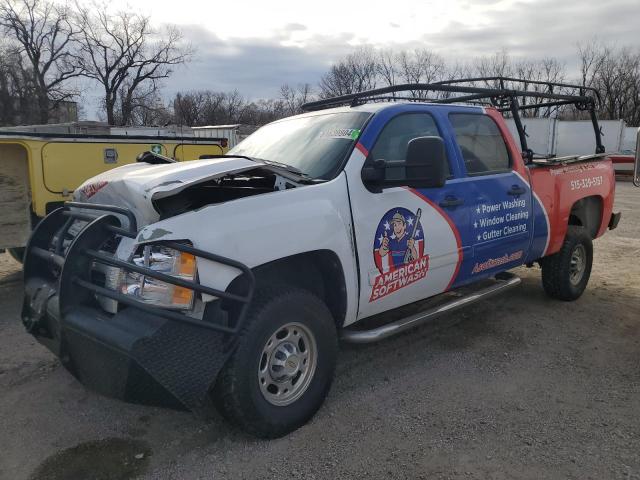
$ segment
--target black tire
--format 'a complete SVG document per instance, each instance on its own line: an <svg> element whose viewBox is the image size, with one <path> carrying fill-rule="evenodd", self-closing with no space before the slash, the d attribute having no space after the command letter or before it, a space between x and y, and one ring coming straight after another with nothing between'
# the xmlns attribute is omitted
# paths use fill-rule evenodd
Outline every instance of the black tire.
<svg viewBox="0 0 640 480"><path fill-rule="evenodd" d="M17 247L13 248L8 248L7 250L11 257L13 258L20 263L23 263L23 259L25 251L25 247Z"/></svg>
<svg viewBox="0 0 640 480"><path fill-rule="evenodd" d="M335 368L337 353L337 334L333 317L324 303L308 291L289 287L263 289L256 292L251 309L239 338L237 348L219 375L213 392L213 400L221 414L250 434L263 438L274 438L282 436L305 424L321 406L330 388ZM272 338L293 323L300 324L313 335L317 354L314 371L309 375L307 385L298 398L287 405L274 405L262 391L259 368L263 368L266 356L263 352ZM269 369L272 361L267 358Z"/></svg>
<svg viewBox="0 0 640 480"><path fill-rule="evenodd" d="M551 297L565 301L572 301L578 299L584 291L588 283L591 271L593 258L593 248L591 238L583 227L570 225L563 244L559 252L543 259L540 263L542 268L542 281L545 292ZM584 264L579 275L576 268L572 266L580 249L584 258Z"/></svg>

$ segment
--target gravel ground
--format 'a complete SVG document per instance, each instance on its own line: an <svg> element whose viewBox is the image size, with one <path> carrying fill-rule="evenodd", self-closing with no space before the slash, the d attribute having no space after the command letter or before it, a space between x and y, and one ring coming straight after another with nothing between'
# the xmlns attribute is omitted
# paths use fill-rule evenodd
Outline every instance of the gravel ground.
<svg viewBox="0 0 640 480"><path fill-rule="evenodd" d="M260 442L232 428L217 417L205 422L186 413L126 404L92 394L75 381L50 353L25 334L20 324L21 278L19 266L5 254L0 256L0 479L146 479L301 478L552 479L640 479L640 201L640 190L619 182L616 208L624 213L619 228L596 242L594 268L588 290L577 303L564 303L548 299L542 291L538 269L518 269L524 285L502 297L485 302L431 325L366 348L342 345L335 382L326 403L310 424L280 440Z"/></svg>

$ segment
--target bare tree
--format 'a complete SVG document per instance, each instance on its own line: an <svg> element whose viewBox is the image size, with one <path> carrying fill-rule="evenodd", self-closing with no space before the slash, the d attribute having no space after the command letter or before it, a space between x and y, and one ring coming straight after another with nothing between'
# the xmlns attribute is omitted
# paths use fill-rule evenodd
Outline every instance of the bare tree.
<svg viewBox="0 0 640 480"><path fill-rule="evenodd" d="M17 48L0 44L0 125L15 125L23 123L33 123L38 121L37 105L34 101L35 95L35 90L33 82L33 76L28 67L23 64L23 58Z"/></svg>
<svg viewBox="0 0 640 480"><path fill-rule="evenodd" d="M602 50L604 47L594 38L587 42L579 43L577 47L580 65L581 85L586 86L590 86L596 73L599 69L603 57Z"/></svg>
<svg viewBox="0 0 640 480"><path fill-rule="evenodd" d="M432 83L443 79L446 69L446 65L442 57L431 51L425 48L420 48L412 51L403 51L399 53L398 60L401 77L405 83ZM411 97L422 99L435 94L422 90L410 91Z"/></svg>
<svg viewBox="0 0 640 480"><path fill-rule="evenodd" d="M297 108L306 101L305 95L310 95L310 86L302 84L297 87L283 87L283 92L290 96L293 91L294 98L286 101L281 98L275 99L262 99L251 101L246 100L238 91L224 92L201 91L181 93L177 94L173 101L174 120L177 124L193 126L232 124L262 125L292 114L291 108Z"/></svg>
<svg viewBox="0 0 640 480"><path fill-rule="evenodd" d="M403 83L431 83L450 78L493 77L519 77L525 82L482 80L474 82L478 86L520 89L524 88L536 92L562 93L567 89L557 86L551 87L544 82L571 83L565 64L553 57L539 59L511 57L505 49L472 62L446 61L439 55L427 49L417 49L409 51L377 50L370 47L359 49L337 61L319 81L319 97L324 98L365 90L380 85L388 86ZM298 113L302 104L312 99L311 88L307 83L293 87L285 83L281 88L277 99L248 100L237 92L197 92L179 93L172 102L177 123L192 125L239 123L261 125L282 117ZM640 50L606 48L597 44L592 46L584 65L583 85L595 86L603 93L603 103L599 110L600 118L622 118L632 125L640 125ZM523 116L548 116L557 111L562 118L581 118L584 113L567 106L555 107L538 107L547 100L525 95L519 99L521 104L534 107L522 112ZM429 97L446 98L457 95L444 92L431 92ZM415 91L413 98L425 99L424 92Z"/></svg>
<svg viewBox="0 0 640 480"><path fill-rule="evenodd" d="M513 61L506 49L502 49L491 56L483 56L478 59L475 64L475 70L480 77L514 77L514 68ZM499 82L495 81L484 81L484 86L495 88L500 87Z"/></svg>
<svg viewBox="0 0 640 480"><path fill-rule="evenodd" d="M578 50L582 85L596 88L600 93L602 101L598 106L598 116L603 119L623 119L629 124L634 126L640 124L640 49L633 50L627 47L617 48L594 39L588 42L578 45Z"/></svg>
<svg viewBox="0 0 640 480"><path fill-rule="evenodd" d="M173 101L174 116L176 123L182 125L195 126L243 123L245 114L249 104L239 92L237 90L229 92L198 91L177 94ZM255 104L253 109L255 113Z"/></svg>
<svg viewBox="0 0 640 480"><path fill-rule="evenodd" d="M563 89L535 82L552 82L561 83L566 81L566 68L565 64L552 57L548 57L540 59L530 58L512 58L505 48L490 56L479 58L473 65L474 72L472 76L485 77L501 77L506 78L513 77L523 81L495 80L484 80L480 82L482 86L521 90L543 93L563 93ZM526 117L550 116L557 108L546 107L540 108L534 106L547 102L547 99L529 96L518 97L520 105L533 107L521 111L521 116Z"/></svg>
<svg viewBox="0 0 640 480"><path fill-rule="evenodd" d="M376 68L376 72L385 86L392 86L397 84L397 80L400 74L400 70L398 58L398 54L389 48L379 51Z"/></svg>
<svg viewBox="0 0 640 480"><path fill-rule="evenodd" d="M124 124L123 117L123 107L128 108L129 119L126 124L144 126L161 126L172 122L173 118L172 114L164 103L156 86L151 83L144 88L138 88L131 97L127 97L129 85L125 84L122 88L119 96L121 101L117 103L114 114L117 123Z"/></svg>
<svg viewBox="0 0 640 480"><path fill-rule="evenodd" d="M177 93L173 101L174 120L178 125L195 126L203 126L202 118L204 107L206 100L206 96L205 92L190 92L186 93Z"/></svg>
<svg viewBox="0 0 640 480"><path fill-rule="evenodd" d="M565 65L557 60L552 58L544 58L540 60L530 59L521 59L514 62L511 68L516 78L524 80L523 82L512 85L508 83L505 86L541 93L563 93L563 89L558 87L551 87L545 84L535 83L533 82L550 82L561 83L565 81ZM544 107L542 108L532 108L522 111L521 115L525 117L536 117L540 116L547 117L557 110L557 108ZM519 101L522 106L528 105L533 106L549 102L549 100L543 98L527 96L522 96Z"/></svg>
<svg viewBox="0 0 640 480"><path fill-rule="evenodd" d="M293 87L288 84L283 84L280 88L280 99L282 102L287 115L293 115L302 113L302 105L311 100L312 92L311 85L307 83L299 84L295 87Z"/></svg>
<svg viewBox="0 0 640 480"><path fill-rule="evenodd" d="M259 126L287 116L287 107L281 99L261 99L247 104L243 110L242 117L240 118L238 123Z"/></svg>
<svg viewBox="0 0 640 480"><path fill-rule="evenodd" d="M177 29L170 27L160 34L153 29L148 16L125 12L111 14L106 7L100 8L96 6L89 8L77 5L81 39L80 62L84 76L100 83L104 91L104 106L109 124L127 125L132 119L132 115L141 91L157 91L159 81L170 76L174 66L185 63L191 56L191 48L182 46L182 36ZM116 111L119 107L120 116L116 119Z"/></svg>
<svg viewBox="0 0 640 480"><path fill-rule="evenodd" d="M439 79L445 68L445 64L442 58L435 53L427 49L422 48L411 51L402 51L399 55L399 60L401 71L401 75L406 83L431 83Z"/></svg>
<svg viewBox="0 0 640 480"><path fill-rule="evenodd" d="M226 119L226 122L238 123L233 119L240 119L242 115L246 102L245 100L238 90L234 90L234 91L227 93L223 98L221 103L223 114Z"/></svg>
<svg viewBox="0 0 640 480"><path fill-rule="evenodd" d="M600 111L601 118L614 119L622 118L635 124L638 119L636 108L638 104L638 90L640 86L640 55L626 48L615 51L606 46L602 52L602 56L598 69L591 82L600 92L603 100Z"/></svg>
<svg viewBox="0 0 640 480"><path fill-rule="evenodd" d="M35 88L40 122L47 123L51 112L63 101L71 99L78 93L68 87L68 81L81 73L74 52L74 43L77 33L70 18L70 13L65 6L45 0L3 0L0 4L0 27L19 45L20 51L28 60Z"/></svg>
<svg viewBox="0 0 640 480"><path fill-rule="evenodd" d="M319 83L320 93L320 98L326 98L358 92L375 88L377 81L377 61L375 51L370 47L361 47L330 67L329 71L322 77Z"/></svg>

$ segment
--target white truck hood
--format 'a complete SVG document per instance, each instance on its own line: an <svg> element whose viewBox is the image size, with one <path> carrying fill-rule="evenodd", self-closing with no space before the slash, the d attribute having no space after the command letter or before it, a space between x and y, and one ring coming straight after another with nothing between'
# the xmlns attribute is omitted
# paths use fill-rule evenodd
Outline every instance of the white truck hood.
<svg viewBox="0 0 640 480"><path fill-rule="evenodd" d="M158 221L159 217L152 204L153 200L176 194L188 186L203 182L233 172L239 172L265 165L243 158L219 158L214 159L172 163L159 165L152 165L145 163L130 164L107 171L89 179L73 192L74 201L101 204L115 205L128 208L134 212L139 227Z"/></svg>

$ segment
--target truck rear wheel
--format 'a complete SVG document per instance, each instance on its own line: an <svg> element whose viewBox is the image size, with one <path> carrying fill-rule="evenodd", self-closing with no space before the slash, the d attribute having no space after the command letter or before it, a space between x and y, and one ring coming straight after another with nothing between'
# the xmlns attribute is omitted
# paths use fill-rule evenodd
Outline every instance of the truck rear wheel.
<svg viewBox="0 0 640 480"><path fill-rule="evenodd" d="M592 240L584 228L580 226L569 226L564 242L559 252L541 260L542 274L542 281L545 292L551 297L566 301L575 300L581 296L588 283L592 266L593 254Z"/></svg>
<svg viewBox="0 0 640 480"><path fill-rule="evenodd" d="M321 406L331 385L337 356L337 335L334 320L325 304L314 295L304 290L286 287L280 289L270 289L257 292L246 325L240 335L237 348L219 376L212 397L220 412L229 420L251 434L265 438L275 438L286 434L305 424Z"/></svg>

